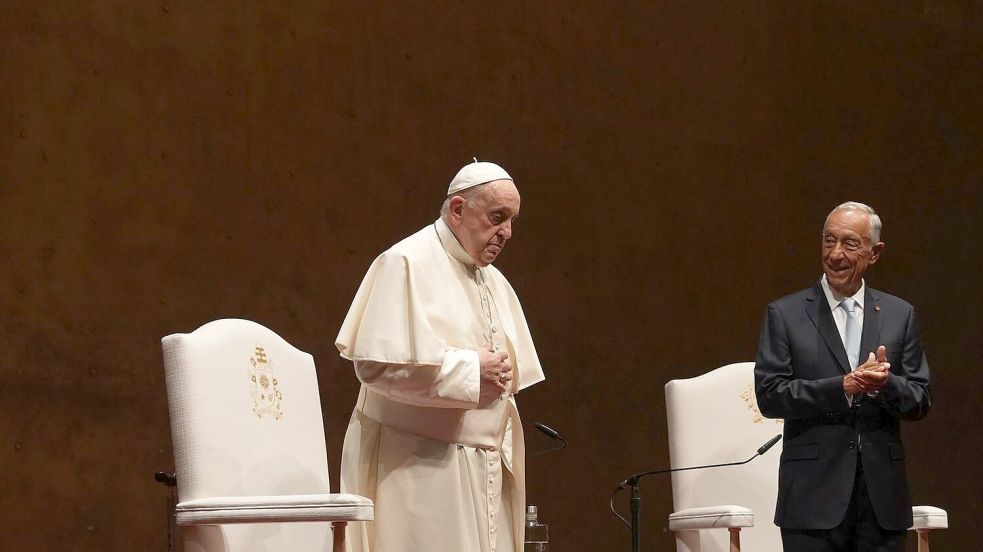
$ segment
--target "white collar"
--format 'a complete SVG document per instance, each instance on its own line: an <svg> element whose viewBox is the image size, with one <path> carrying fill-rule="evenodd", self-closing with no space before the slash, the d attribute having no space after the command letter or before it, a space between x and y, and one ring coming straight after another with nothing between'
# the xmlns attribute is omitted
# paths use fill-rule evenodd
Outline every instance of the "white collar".
<svg viewBox="0 0 983 552"><path fill-rule="evenodd" d="M822 275L820 283L831 309L832 309L839 305L846 297L837 293L830 287L825 274ZM865 285L865 280L862 279L860 288L858 290L852 297L852 298L860 309L864 309Z"/></svg>
<svg viewBox="0 0 983 552"><path fill-rule="evenodd" d="M475 262L460 243L455 235L441 217L435 221L434 226L439 240L446 251L456 260L468 266L476 266Z"/></svg>

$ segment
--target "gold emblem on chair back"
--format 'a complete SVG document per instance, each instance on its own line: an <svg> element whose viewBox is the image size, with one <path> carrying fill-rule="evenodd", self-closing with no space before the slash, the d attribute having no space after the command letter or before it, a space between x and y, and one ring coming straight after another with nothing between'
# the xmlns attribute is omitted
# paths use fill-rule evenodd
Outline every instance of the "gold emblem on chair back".
<svg viewBox="0 0 983 552"><path fill-rule="evenodd" d="M272 415L275 420L280 420L283 414L280 407L282 395L278 388L278 382L274 372L274 367L273 363L262 346L256 346L254 355L250 357L249 361L252 366L251 375L251 384L250 393L253 400L253 411L261 420L266 413Z"/></svg>
<svg viewBox="0 0 983 552"><path fill-rule="evenodd" d="M760 412L757 406L754 390L753 381L746 384L740 395L744 401L748 410L752 412L752 422L756 424L763 423L766 419ZM783 424L783 419L774 419L773 421L777 424Z"/></svg>

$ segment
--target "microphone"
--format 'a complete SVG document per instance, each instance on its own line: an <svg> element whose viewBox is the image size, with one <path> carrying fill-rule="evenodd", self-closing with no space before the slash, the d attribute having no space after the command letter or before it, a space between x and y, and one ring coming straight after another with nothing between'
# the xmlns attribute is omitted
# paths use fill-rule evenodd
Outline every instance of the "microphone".
<svg viewBox="0 0 983 552"><path fill-rule="evenodd" d="M534 426L543 433L549 437L554 440L565 441L558 431L540 422L534 422Z"/></svg>
<svg viewBox="0 0 983 552"><path fill-rule="evenodd" d="M782 438L782 434L777 434L773 438L763 445L757 450L757 455L762 455L768 451L772 447Z"/></svg>
<svg viewBox="0 0 983 552"><path fill-rule="evenodd" d="M648 475L668 473L682 471L720 467L740 465L746 464L758 456L762 455L775 445L782 437L782 434L777 434L767 442L757 449L756 454L744 461L705 465L649 471L634 474L629 478L621 482L616 490L620 490L630 486L633 487L637 485L639 480Z"/></svg>
<svg viewBox="0 0 983 552"><path fill-rule="evenodd" d="M540 422L534 422L534 425L538 430L551 439L560 442L560 444L528 455L530 458L561 449L567 446L567 442L558 431Z"/></svg>
<svg viewBox="0 0 983 552"><path fill-rule="evenodd" d="M169 487L174 487L177 485L177 481L176 474L172 473L170 474L163 472L156 472L154 476L155 481L163 484Z"/></svg>

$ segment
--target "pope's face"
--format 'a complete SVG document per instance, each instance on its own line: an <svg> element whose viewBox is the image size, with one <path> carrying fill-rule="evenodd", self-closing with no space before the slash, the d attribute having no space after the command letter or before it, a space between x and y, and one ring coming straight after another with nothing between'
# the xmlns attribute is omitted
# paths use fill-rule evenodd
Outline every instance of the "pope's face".
<svg viewBox="0 0 983 552"><path fill-rule="evenodd" d="M822 254L823 268L830 287L840 295L851 296L859 290L863 276L868 267L876 262L884 247L884 242L870 243L870 220L866 212L858 210L839 210L833 212L828 218L823 230Z"/></svg>
<svg viewBox="0 0 983 552"><path fill-rule="evenodd" d="M509 180L497 180L489 183L481 188L472 200L472 206L462 199L452 204L452 216L456 236L464 248L478 266L484 267L494 262L512 235L512 225L519 212L520 204L520 196L513 182Z"/></svg>

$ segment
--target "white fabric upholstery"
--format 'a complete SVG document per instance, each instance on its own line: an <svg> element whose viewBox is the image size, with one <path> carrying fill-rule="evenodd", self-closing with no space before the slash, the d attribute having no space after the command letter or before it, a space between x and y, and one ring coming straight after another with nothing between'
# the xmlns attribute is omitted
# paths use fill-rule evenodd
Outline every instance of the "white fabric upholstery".
<svg viewBox="0 0 983 552"><path fill-rule="evenodd" d="M923 506L913 506L913 525L909 530L940 529L948 528L947 512L941 508L921 505Z"/></svg>
<svg viewBox="0 0 983 552"><path fill-rule="evenodd" d="M754 527L754 514L750 509L735 505L721 505L696 508L690 508L674 512L669 517L669 529L673 531L687 531L717 528Z"/></svg>
<svg viewBox="0 0 983 552"><path fill-rule="evenodd" d="M316 494L312 495L226 497L205 498L181 503L176 507L176 520L179 525L244 523L294 521L366 521L372 519L373 509L372 501L364 497L351 494Z"/></svg>
<svg viewBox="0 0 983 552"><path fill-rule="evenodd" d="M168 335L162 341L178 487L177 524L183 526L186 550L329 550L331 540L329 523L266 523L259 530L219 526L195 529L188 526L246 522L347 521L372 519L372 502L364 497L331 494L318 387L312 356L298 350L268 329L251 321L227 319L208 323L192 333Z"/></svg>
<svg viewBox="0 0 983 552"><path fill-rule="evenodd" d="M763 418L758 411L754 395L753 363L738 363L722 367L694 378L669 381L665 387L669 434L670 464L673 468L747 460L763 444L782 430L782 421ZM748 527L741 531L742 548L751 551L767 551L782 550L780 535L773 523L777 490L777 477L781 446L780 442L764 455L745 465L672 473L674 514L670 518L670 528L676 531L677 550L690 552L729 551L729 533L724 530L696 532L689 529L717 527ZM721 505L738 504L749 513L745 516L722 514L721 520L748 521L747 525L712 525L718 520L711 515L702 519L707 525L699 528L700 518L688 519L685 527L673 528L673 517L686 512L735 508Z"/></svg>

